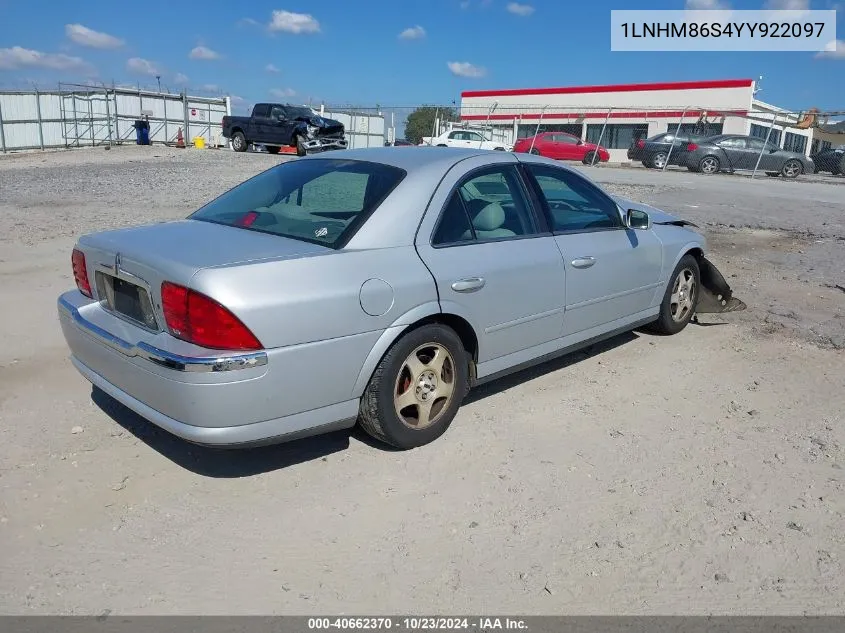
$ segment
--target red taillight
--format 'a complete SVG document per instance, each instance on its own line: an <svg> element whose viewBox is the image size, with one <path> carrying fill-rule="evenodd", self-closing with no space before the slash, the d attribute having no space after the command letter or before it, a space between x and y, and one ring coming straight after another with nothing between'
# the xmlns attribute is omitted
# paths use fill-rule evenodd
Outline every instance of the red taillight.
<svg viewBox="0 0 845 633"><path fill-rule="evenodd" d="M643 149L645 146L645 141L641 139L639 139L636 144L638 148Z"/></svg>
<svg viewBox="0 0 845 633"><path fill-rule="evenodd" d="M179 285L164 281L161 288L162 307L168 328L173 336L200 346L214 349L237 350L258 350L262 348L261 344L248 328L231 312L221 304L202 294Z"/></svg>
<svg viewBox="0 0 845 633"><path fill-rule="evenodd" d="M687 151L691 152L696 151L698 147L697 144L693 143L688 143L686 149Z"/></svg>
<svg viewBox="0 0 845 633"><path fill-rule="evenodd" d="M92 299L92 292L87 272L86 262L84 253L77 249L73 249L72 256L72 269L77 287L82 294Z"/></svg>

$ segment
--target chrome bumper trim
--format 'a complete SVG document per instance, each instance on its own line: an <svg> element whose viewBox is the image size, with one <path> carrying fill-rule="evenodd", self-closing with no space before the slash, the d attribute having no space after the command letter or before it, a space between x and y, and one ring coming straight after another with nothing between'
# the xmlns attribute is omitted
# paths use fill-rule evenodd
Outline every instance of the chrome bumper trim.
<svg viewBox="0 0 845 633"><path fill-rule="evenodd" d="M79 310L61 296L58 301L60 315L71 319L76 326L85 333L108 347L129 357L139 357L160 366L177 371L186 372L222 372L264 366L269 362L266 352L255 352L224 356L204 357L188 357L165 351L145 343L132 344L112 334L86 319L80 314Z"/></svg>
<svg viewBox="0 0 845 633"><path fill-rule="evenodd" d="M313 150L318 149L322 150L331 149L346 149L349 143L344 139L333 139L329 138L325 139L316 138L305 141L303 144L306 150Z"/></svg>

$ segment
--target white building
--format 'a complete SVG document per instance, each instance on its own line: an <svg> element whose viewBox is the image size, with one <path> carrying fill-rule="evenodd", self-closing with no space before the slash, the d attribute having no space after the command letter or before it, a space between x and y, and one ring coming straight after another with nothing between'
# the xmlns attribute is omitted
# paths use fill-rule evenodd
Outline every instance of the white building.
<svg viewBox="0 0 845 633"><path fill-rule="evenodd" d="M692 132L700 118L705 121L707 134L730 133L766 137L771 126L770 139L781 147L810 154L813 130L790 127L798 121L798 115L754 99L756 81L749 79L546 88L467 91L462 93L460 113L462 121L510 131L510 140L534 135L537 130L568 132L590 142L598 142L610 151L611 161L627 161L627 149L637 138L645 138L680 127L681 132Z"/></svg>

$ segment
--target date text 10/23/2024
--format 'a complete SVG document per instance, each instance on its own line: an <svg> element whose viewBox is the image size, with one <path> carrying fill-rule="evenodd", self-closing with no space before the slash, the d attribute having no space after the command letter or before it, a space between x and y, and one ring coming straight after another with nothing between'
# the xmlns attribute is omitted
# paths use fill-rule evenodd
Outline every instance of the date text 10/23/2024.
<svg viewBox="0 0 845 633"><path fill-rule="evenodd" d="M435 617L416 616L412 617L341 617L309 618L307 625L309 630L388 630L400 632L411 631L427 631L470 630L482 633L486 631L509 630L516 630L527 631L528 627L525 620L519 618L501 617Z"/></svg>

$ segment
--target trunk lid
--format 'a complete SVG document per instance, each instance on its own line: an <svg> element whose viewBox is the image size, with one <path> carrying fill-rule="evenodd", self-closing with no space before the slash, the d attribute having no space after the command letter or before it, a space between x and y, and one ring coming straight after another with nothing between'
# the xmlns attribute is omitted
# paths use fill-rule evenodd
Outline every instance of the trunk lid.
<svg viewBox="0 0 845 633"><path fill-rule="evenodd" d="M109 231L83 236L77 246L85 254L87 274L95 295L105 309L150 331L166 330L161 305L161 283L167 281L190 287L195 274L204 268L232 266L260 261L314 256L334 251L324 246L230 226L195 220L183 220Z"/></svg>

